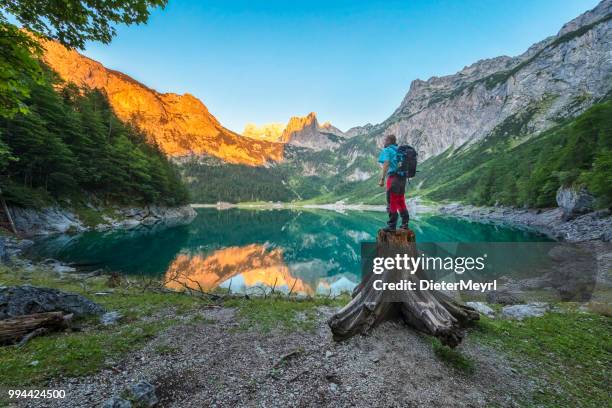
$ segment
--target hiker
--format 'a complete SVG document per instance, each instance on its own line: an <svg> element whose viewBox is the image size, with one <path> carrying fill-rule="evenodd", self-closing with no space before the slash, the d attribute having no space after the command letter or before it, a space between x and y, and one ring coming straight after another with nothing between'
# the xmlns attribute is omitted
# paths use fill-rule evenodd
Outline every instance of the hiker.
<svg viewBox="0 0 612 408"><path fill-rule="evenodd" d="M386 192L387 210L389 217L387 227L383 229L388 232L395 231L398 219L398 212L402 219L400 228L404 229L408 229L409 215L406 205L405 197L406 173L398 174L399 167L397 138L391 134L385 137L384 147L379 156L378 162L382 164L382 176L379 185L384 187L386 178Z"/></svg>

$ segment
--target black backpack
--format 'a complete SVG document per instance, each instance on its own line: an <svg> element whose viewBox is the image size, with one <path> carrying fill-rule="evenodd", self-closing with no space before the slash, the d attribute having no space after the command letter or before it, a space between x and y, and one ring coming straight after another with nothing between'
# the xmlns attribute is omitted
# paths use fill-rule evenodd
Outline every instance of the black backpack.
<svg viewBox="0 0 612 408"><path fill-rule="evenodd" d="M416 150L412 147L408 145L402 145L398 147L397 154L397 162L398 166L396 172L397 175L401 177L412 178L416 175L417 158L417 154Z"/></svg>

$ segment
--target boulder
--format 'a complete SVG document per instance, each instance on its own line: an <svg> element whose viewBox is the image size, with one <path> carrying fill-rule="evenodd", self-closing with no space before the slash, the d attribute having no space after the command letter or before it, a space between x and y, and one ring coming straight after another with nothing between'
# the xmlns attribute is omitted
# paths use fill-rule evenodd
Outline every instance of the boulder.
<svg viewBox="0 0 612 408"><path fill-rule="evenodd" d="M14 286L0 288L0 320L30 314L57 311L62 311L66 313L72 313L77 317L95 314L102 314L104 311L103 307L78 294L60 291L56 289L35 287L28 285Z"/></svg>
<svg viewBox="0 0 612 408"><path fill-rule="evenodd" d="M509 319L522 320L528 317L540 317L544 315L549 308L549 304L542 302L532 302L534 303L515 305L509 306L505 306L502 310L502 316Z"/></svg>
<svg viewBox="0 0 612 408"><path fill-rule="evenodd" d="M568 220L574 218L578 215L587 213L593 210L594 197L584 188L563 187L563 186L558 189L556 196L557 205L563 210L563 219Z"/></svg>
<svg viewBox="0 0 612 408"><path fill-rule="evenodd" d="M495 313L493 309L486 304L482 302L466 302L466 305L471 307L478 311L481 314L491 318L495 316Z"/></svg>
<svg viewBox="0 0 612 408"><path fill-rule="evenodd" d="M144 381L140 381L130 387L128 391L130 395L130 399L139 407L152 407L156 405L159 401L156 393L156 389L153 385L148 382Z"/></svg>
<svg viewBox="0 0 612 408"><path fill-rule="evenodd" d="M68 210L57 207L50 207L39 209L14 207L10 208L17 231L28 236L39 235L45 235L55 233L64 233L70 231L80 232L85 230L85 227L74 213Z"/></svg>

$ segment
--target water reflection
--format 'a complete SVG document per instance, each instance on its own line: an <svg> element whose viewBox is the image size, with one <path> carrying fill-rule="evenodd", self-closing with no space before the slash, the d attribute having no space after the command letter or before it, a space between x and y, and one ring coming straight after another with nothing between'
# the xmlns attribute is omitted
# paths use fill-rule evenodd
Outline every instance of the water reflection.
<svg viewBox="0 0 612 408"><path fill-rule="evenodd" d="M199 254L192 255L186 254L179 254L171 264L165 276L168 288L181 289L186 287L197 290L201 289L207 291L219 287L230 287L234 290L244 292L248 288L259 286L273 287L279 290L287 292L292 288L295 293L302 293L312 295L314 291L313 287L299 278L292 276L290 270L285 263L283 257L283 250L279 248L272 249L265 245L254 244L241 247L231 247L218 250L207 256Z"/></svg>
<svg viewBox="0 0 612 408"><path fill-rule="evenodd" d="M386 214L373 212L350 212L340 214L329 211L253 210L232 210L198 209L198 215L190 225L143 228L128 231L90 232L73 236L59 235L38 241L32 248L30 254L40 258L55 258L67 262L90 265L128 274L173 277L175 283L168 283L172 288L201 286L205 290L232 285L232 291L260 285L276 286L277 290L292 291L307 294L337 292L351 289L360 280L360 242L373 240L377 231L385 222ZM438 216L426 216L410 220L420 242L517 242L546 240L543 236L516 229Z"/></svg>

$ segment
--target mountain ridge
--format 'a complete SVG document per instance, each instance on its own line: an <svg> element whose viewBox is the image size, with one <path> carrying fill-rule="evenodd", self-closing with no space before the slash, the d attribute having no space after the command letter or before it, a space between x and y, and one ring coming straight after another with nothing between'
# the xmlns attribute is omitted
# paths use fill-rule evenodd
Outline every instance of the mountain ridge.
<svg viewBox="0 0 612 408"><path fill-rule="evenodd" d="M612 1L604 0L593 9L564 24L557 34L534 44L518 57L502 56L478 61L451 75L430 78L426 81L417 79L411 83L409 90L400 105L388 119L374 127L379 134L377 140L379 145L386 134L395 133L401 141L415 146L423 159L439 154L451 146L455 147L481 140L505 119L527 108L532 102L540 102L550 97L554 98L528 126L533 133L539 133L564 118L576 116L608 93L612 87L612 63L608 56L611 51L612 38L611 31Z"/></svg>
<svg viewBox="0 0 612 408"><path fill-rule="evenodd" d="M339 145L347 135L339 129L332 125L329 121L319 124L317 116L315 112L311 112L304 116L292 116L285 125L281 123L272 123L264 124L259 126L252 123L248 123L243 131L243 135L250 137L289 145L313 150L317 150L333 149Z"/></svg>
<svg viewBox="0 0 612 408"><path fill-rule="evenodd" d="M100 63L65 47L56 42L42 40L44 50L43 61L65 81L89 88L101 90L106 94L113 109L119 118L126 123L132 123L146 134L149 142L157 144L163 152L170 156L209 155L220 158L227 162L251 165L263 165L268 162L279 161L283 159L283 147L276 143L244 137L223 127L200 100L191 94L161 93L145 85L126 74L105 67Z"/></svg>

